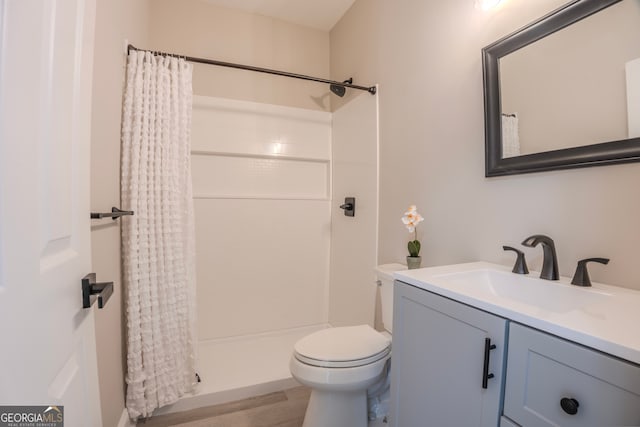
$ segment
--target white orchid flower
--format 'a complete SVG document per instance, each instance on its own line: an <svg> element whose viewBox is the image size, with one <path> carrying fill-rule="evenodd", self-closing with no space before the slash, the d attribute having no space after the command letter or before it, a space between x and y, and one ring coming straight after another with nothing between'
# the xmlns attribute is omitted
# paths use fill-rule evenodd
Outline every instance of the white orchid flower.
<svg viewBox="0 0 640 427"><path fill-rule="evenodd" d="M408 209L404 214L404 215L401 219L403 223L406 227L410 233L414 233L414 240L408 243L408 249L411 256L416 257L419 255L420 247L420 243L417 238L417 225L425 219L418 213L415 205L410 205Z"/></svg>
<svg viewBox="0 0 640 427"><path fill-rule="evenodd" d="M402 218L402 222L404 223L407 228L409 232L414 232L417 225L425 219L417 212L415 205L411 205L407 211Z"/></svg>

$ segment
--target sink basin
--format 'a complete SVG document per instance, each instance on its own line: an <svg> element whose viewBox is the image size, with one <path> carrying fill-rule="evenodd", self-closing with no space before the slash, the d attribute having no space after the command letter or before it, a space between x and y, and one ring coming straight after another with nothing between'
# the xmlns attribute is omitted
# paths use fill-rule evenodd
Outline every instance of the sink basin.
<svg viewBox="0 0 640 427"><path fill-rule="evenodd" d="M527 305L543 310L554 312L562 312L583 309L592 305L601 303L610 298L612 294L591 288L584 288L556 281L545 280L531 275L522 275L489 267L475 270L435 275L433 277L436 281L440 279L456 287L463 287L474 293L485 293L492 298L505 299L515 303Z"/></svg>
<svg viewBox="0 0 640 427"><path fill-rule="evenodd" d="M468 263L394 272L395 279L424 290L510 320L636 363L640 365L640 335L636 327L640 324L640 291L597 283L585 288L571 285L569 277L562 277L557 281L539 279L539 273L533 272L527 275L512 273L511 267L485 262Z"/></svg>

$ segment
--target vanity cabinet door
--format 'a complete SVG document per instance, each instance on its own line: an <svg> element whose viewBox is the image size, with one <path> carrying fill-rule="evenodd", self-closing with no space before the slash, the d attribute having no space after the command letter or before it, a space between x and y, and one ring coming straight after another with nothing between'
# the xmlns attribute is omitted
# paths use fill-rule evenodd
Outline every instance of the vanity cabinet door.
<svg viewBox="0 0 640 427"><path fill-rule="evenodd" d="M394 288L394 313L393 346L391 376L391 425L397 427L475 427L486 426L497 427L499 423L502 379L505 348L506 320L418 288L396 281ZM495 348L488 351L488 373L493 374L483 389L483 379L485 347L487 337Z"/></svg>
<svg viewBox="0 0 640 427"><path fill-rule="evenodd" d="M640 367L620 360L582 346L512 322L509 334L509 345L504 408L504 415L525 427L551 426L574 427L640 426ZM565 409L560 405L564 398Z"/></svg>

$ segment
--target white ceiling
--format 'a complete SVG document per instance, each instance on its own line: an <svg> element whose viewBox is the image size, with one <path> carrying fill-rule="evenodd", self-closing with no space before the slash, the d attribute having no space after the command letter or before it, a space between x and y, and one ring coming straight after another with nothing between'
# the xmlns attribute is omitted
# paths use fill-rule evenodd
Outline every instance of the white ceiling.
<svg viewBox="0 0 640 427"><path fill-rule="evenodd" d="M219 6L242 10L248 12L276 18L301 25L327 31L331 29L351 6L355 0L203 0L206 2Z"/></svg>

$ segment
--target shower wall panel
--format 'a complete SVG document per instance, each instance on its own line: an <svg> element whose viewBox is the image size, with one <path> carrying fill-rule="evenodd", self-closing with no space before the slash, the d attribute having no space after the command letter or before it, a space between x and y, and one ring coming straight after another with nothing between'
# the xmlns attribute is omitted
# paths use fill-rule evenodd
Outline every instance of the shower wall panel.
<svg viewBox="0 0 640 427"><path fill-rule="evenodd" d="M329 174L329 164L325 162L319 162L304 160L284 160L253 156L245 157L234 155L212 155L192 154L192 171L194 195L198 198L218 198L222 197L235 198L243 197L254 198L311 199L326 199L328 195L327 181Z"/></svg>
<svg viewBox="0 0 640 427"><path fill-rule="evenodd" d="M333 113L332 124L332 148L333 196L332 213L329 321L332 326L342 326L364 324L374 325L374 312L377 288L374 269L377 260L378 197L378 98L367 93L362 93ZM338 207L347 196L356 197L356 217L346 217Z"/></svg>
<svg viewBox="0 0 640 427"><path fill-rule="evenodd" d="M192 151L197 152L208 152L259 155L277 155L281 157L300 157L306 159L328 161L330 157L331 129L331 114L327 113L297 108L220 98L195 96L192 120Z"/></svg>
<svg viewBox="0 0 640 427"><path fill-rule="evenodd" d="M199 340L207 340L253 334L327 323L330 231L331 117L329 113L217 98L194 97L192 136L192 157L196 232L197 300Z"/></svg>

